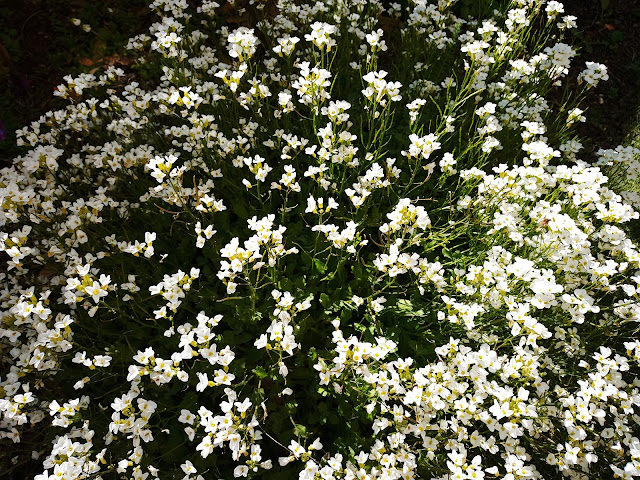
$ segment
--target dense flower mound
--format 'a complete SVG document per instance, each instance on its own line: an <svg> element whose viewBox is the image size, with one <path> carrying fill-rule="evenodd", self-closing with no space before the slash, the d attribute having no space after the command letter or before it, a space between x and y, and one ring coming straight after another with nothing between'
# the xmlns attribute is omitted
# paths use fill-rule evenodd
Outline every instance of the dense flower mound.
<svg viewBox="0 0 640 480"><path fill-rule="evenodd" d="M248 11L210 1L154 0L158 21L127 45L138 59L134 73L115 68L67 79L56 91L69 105L17 132L25 153L0 172L0 243L6 268L0 293L0 440L7 473L37 462L36 479L227 479L238 477L285 479L603 479L640 477L640 252L625 230L640 199L608 180L612 174L637 176L637 151L626 147L601 152L597 164L583 162L572 125L584 119L579 100L608 73L603 65L571 66L576 54L564 36L576 23L557 1L475 2L472 17L453 0L411 0L406 8L367 0L249 2Z"/></svg>

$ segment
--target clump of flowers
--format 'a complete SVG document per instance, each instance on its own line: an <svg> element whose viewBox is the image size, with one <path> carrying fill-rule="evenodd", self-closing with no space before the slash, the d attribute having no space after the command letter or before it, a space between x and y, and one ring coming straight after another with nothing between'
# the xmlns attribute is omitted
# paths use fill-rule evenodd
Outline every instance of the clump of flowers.
<svg viewBox="0 0 640 480"><path fill-rule="evenodd" d="M298 93L300 103L306 105L310 105L312 110L317 113L319 105L326 100L330 98L330 95L326 88L330 86L331 73L324 69L315 67L310 68L310 62L304 62L299 65L300 71L299 77L291 85Z"/></svg>
<svg viewBox="0 0 640 480"><path fill-rule="evenodd" d="M593 87L597 85L601 80L606 81L609 77L607 71L607 69L605 65L593 62L586 62L586 69L580 73L578 77L578 81L587 83L588 86Z"/></svg>
<svg viewBox="0 0 640 480"><path fill-rule="evenodd" d="M145 75L114 68L66 78L55 94L70 102L17 132L21 155L0 172L0 249L4 258L0 296L0 471L15 477L28 462L36 480L260 478L339 479L452 479L637 478L640 474L640 340L640 250L626 226L639 217L640 197L626 187L638 174L638 151L628 146L599 151L595 165L580 159L581 143L572 129L585 118L577 100L557 106L555 90L572 70L576 52L563 36L576 22L558 1L499 2L482 18L459 17L455 1L414 0L407 7L375 1L251 2L244 7L210 1L156 0L151 6L159 20L127 44ZM604 66L587 62L576 99L608 76ZM384 11L404 21L396 27L381 21ZM232 9L243 26L226 22Z"/></svg>
<svg viewBox="0 0 640 480"><path fill-rule="evenodd" d="M259 42L257 38L254 34L254 30L244 27L240 27L230 34L227 39L228 45L228 52L231 57L240 61L245 61L255 54Z"/></svg>

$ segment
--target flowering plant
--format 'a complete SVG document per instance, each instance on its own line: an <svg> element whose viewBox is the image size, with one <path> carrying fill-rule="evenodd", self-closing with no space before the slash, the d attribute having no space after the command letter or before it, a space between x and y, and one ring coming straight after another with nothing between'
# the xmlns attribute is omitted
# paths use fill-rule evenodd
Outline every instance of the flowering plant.
<svg viewBox="0 0 640 480"><path fill-rule="evenodd" d="M572 126L582 118L581 95L607 76L605 66L590 63L577 77L581 88L556 107L546 97L566 84L575 52L562 38L575 21L557 1L519 0L466 17L454 0L412 0L405 10L375 1L278 2L274 12L254 1L260 19L251 27L228 28L215 1L154 0L159 21L128 43L147 72L136 83L117 68L69 79L57 92L71 103L18 132L25 153L0 172L0 245L6 254L0 336L5 371L0 379L0 431L7 452L26 442L34 451L12 456L14 467L32 456L43 461L36 479L152 478L453 479L631 478L640 475L639 391L640 252L625 232L625 223L638 218L634 194L615 192L605 172L637 171L634 150L603 151L598 166L581 161ZM384 31L380 19L401 18L401 27Z"/></svg>

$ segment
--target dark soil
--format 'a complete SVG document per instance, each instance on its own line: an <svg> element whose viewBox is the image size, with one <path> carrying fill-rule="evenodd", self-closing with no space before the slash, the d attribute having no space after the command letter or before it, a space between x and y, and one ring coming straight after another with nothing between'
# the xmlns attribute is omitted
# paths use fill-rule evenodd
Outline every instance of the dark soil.
<svg viewBox="0 0 640 480"><path fill-rule="evenodd" d="M146 30L152 16L145 0L0 0L0 167L9 163L21 151L15 145L15 130L22 127L39 118L44 112L64 106L64 102L53 96L54 89L63 82L63 76L70 74L75 75L96 68L101 69L118 53L124 54L123 47L129 37ZM78 18L91 26L91 31L85 32L82 28L71 23L71 18Z"/></svg>
<svg viewBox="0 0 640 480"><path fill-rule="evenodd" d="M564 0L565 14L577 16L578 27L573 44L580 48L579 56L574 62L575 69L582 69L586 60L605 64L608 68L609 80L598 85L581 107L586 113L587 121L579 125L578 133L584 140L585 152L589 153L600 148L612 148L624 142L626 138L640 122L640 2L634 0ZM602 8L608 4L608 8Z"/></svg>

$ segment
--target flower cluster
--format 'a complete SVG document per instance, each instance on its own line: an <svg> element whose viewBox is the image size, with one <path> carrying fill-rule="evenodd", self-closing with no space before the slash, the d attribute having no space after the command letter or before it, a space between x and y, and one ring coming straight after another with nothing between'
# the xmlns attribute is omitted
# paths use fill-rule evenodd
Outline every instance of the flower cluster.
<svg viewBox="0 0 640 480"><path fill-rule="evenodd" d="M577 23L558 0L495 2L475 19L454 1L414 0L403 5L364 0L237 2L154 0L150 7L159 18L126 45L138 65L66 77L55 94L69 103L16 132L21 155L0 172L0 247L6 267L0 274L0 471L15 477L28 461L40 469L36 479L298 478L302 480L453 479L633 478L640 476L640 340L640 250L627 225L638 218L638 149L623 146L598 152L595 164L584 162L574 125L586 120L579 99L608 75L605 66L589 62L578 78L580 91L558 104L559 92L577 54L565 35Z"/></svg>
<svg viewBox="0 0 640 480"><path fill-rule="evenodd" d="M244 248L239 246L239 240L236 236L220 250L221 257L227 259L221 261L220 269L217 274L218 278L224 281L227 288L227 293L231 294L235 292L237 285L235 281L240 273L247 277L251 270L258 270L266 265L272 268L276 266L277 259L286 255L298 253L296 248L285 249L283 242L283 234L287 228L283 226L273 229L275 216L272 214L259 220L255 217L248 220L249 228L257 233L244 242Z"/></svg>
<svg viewBox="0 0 640 480"><path fill-rule="evenodd" d="M380 104L381 106L385 106L388 99L395 103L403 99L399 93L402 86L400 82L388 82L384 79L387 75L386 71L381 70L377 72L371 72L363 76L362 79L367 83L367 87L361 93L371 102L375 104Z"/></svg>
<svg viewBox="0 0 640 480"><path fill-rule="evenodd" d="M309 68L310 62L303 62L299 65L300 71L300 76L291 85L297 92L301 103L305 105L310 105L313 110L317 112L319 105L324 101L330 98L329 92L325 88L331 85L330 79L332 74L328 71L317 67Z"/></svg>
<svg viewBox="0 0 640 480"><path fill-rule="evenodd" d="M305 35L305 40L313 43L318 48L323 51L329 51L337 45L337 41L330 36L336 33L336 26L322 22L316 22L311 25L311 33Z"/></svg>
<svg viewBox="0 0 640 480"><path fill-rule="evenodd" d="M228 45L228 50L229 54L232 58L236 58L240 61L245 61L255 54L259 42L257 38L254 34L254 30L244 27L240 27L230 34L227 39Z"/></svg>
<svg viewBox="0 0 640 480"><path fill-rule="evenodd" d="M607 71L607 69L605 65L593 62L586 62L586 68L578 77L578 82L585 82L591 87L595 86L602 80L606 81L609 77Z"/></svg>

